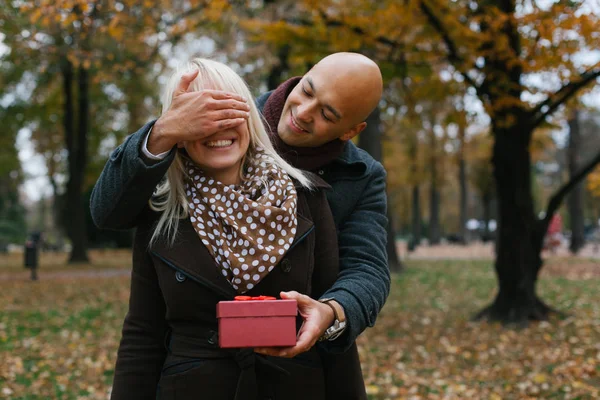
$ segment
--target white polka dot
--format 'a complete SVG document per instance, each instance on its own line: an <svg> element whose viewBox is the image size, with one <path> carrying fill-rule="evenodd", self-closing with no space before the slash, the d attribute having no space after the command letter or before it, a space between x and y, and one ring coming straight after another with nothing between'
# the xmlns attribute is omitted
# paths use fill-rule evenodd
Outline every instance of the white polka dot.
<svg viewBox="0 0 600 400"><path fill-rule="evenodd" d="M254 285L250 283L247 284L247 289L250 290L254 287Z"/></svg>
<svg viewBox="0 0 600 400"><path fill-rule="evenodd" d="M258 266L259 262L258 260L255 260L252 262L252 266Z"/></svg>
<svg viewBox="0 0 600 400"><path fill-rule="evenodd" d="M257 225L254 223L253 222L250 226L250 227L252 230L256 229Z"/></svg>
<svg viewBox="0 0 600 400"><path fill-rule="evenodd" d="M278 250L279 254L284 255L285 254L285 250L284 249L280 249Z"/></svg>
<svg viewBox="0 0 600 400"><path fill-rule="evenodd" d="M263 229L260 229L259 232L260 235L264 236L266 233L267 232Z"/></svg>
<svg viewBox="0 0 600 400"><path fill-rule="evenodd" d="M255 253L255 249L254 248L250 248L249 250L249 254L252 255L256 254Z"/></svg>
<svg viewBox="0 0 600 400"><path fill-rule="evenodd" d="M262 258L264 261L268 261L269 260L269 256L265 254L265 256L264 254Z"/></svg>
<svg viewBox="0 0 600 400"><path fill-rule="evenodd" d="M259 281L260 277L260 275L256 274L254 274L252 278L255 282Z"/></svg>
<svg viewBox="0 0 600 400"><path fill-rule="evenodd" d="M265 211L265 215L269 216L271 214L271 210L270 209L266 209Z"/></svg>
<svg viewBox="0 0 600 400"><path fill-rule="evenodd" d="M244 274L243 277L244 280L248 280L250 279L250 275L248 274Z"/></svg>
<svg viewBox="0 0 600 400"><path fill-rule="evenodd" d="M274 266L269 266L268 271L271 272L274 268Z"/></svg>
<svg viewBox="0 0 600 400"><path fill-rule="evenodd" d="M260 266L258 269L258 271L262 273L263 272L264 272L266 268L264 266Z"/></svg>
<svg viewBox="0 0 600 400"><path fill-rule="evenodd" d="M268 237L269 240L272 241L275 239L275 235L274 234L270 234Z"/></svg>
<svg viewBox="0 0 600 400"><path fill-rule="evenodd" d="M277 261L276 256L275 258L274 256L270 258L270 262L273 263L275 263Z"/></svg>
<svg viewBox="0 0 600 400"><path fill-rule="evenodd" d="M238 275L240 272L238 268L236 268L233 270L233 274L235 275Z"/></svg>
<svg viewBox="0 0 600 400"><path fill-rule="evenodd" d="M225 276L227 276L227 271L226 270L222 270L222 274Z"/></svg>
<svg viewBox="0 0 600 400"><path fill-rule="evenodd" d="M249 266L246 264L242 264L241 268L245 271L248 270Z"/></svg>
<svg viewBox="0 0 600 400"><path fill-rule="evenodd" d="M247 224L248 223L252 223L252 219L249 215L246 219Z"/></svg>

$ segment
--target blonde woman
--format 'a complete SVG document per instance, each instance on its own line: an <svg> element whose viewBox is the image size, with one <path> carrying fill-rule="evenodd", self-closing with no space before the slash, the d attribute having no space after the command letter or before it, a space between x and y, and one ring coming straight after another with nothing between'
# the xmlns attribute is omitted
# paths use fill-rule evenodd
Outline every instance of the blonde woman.
<svg viewBox="0 0 600 400"><path fill-rule="evenodd" d="M237 399L316 399L335 398L335 384L325 383L333 376L350 376L362 380L357 356L351 364L321 355L316 346L292 359L259 355L251 349L225 350L217 346L216 303L221 300L231 300L236 294L283 296L288 291L296 291L318 299L333 283L338 273L338 249L334 222L324 192L328 185L317 176L310 176L290 166L274 151L255 105L250 103L247 121L233 128L221 130L200 140L179 142L175 160L169 168L165 179L157 188L138 223L133 252L133 266L129 310L125 319L113 384L112 399ZM241 78L227 66L211 60L194 59L174 73L165 89L163 112L168 109L175 91L226 91L251 99L250 92ZM193 79L189 88L181 88L178 83L191 72ZM332 366L336 368L334 373L325 372ZM298 328L304 321L299 317Z"/></svg>

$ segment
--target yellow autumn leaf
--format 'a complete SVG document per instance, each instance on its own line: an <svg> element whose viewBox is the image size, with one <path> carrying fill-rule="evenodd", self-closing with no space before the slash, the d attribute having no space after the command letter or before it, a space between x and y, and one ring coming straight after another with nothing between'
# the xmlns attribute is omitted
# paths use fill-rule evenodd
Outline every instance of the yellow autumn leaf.
<svg viewBox="0 0 600 400"><path fill-rule="evenodd" d="M547 375L542 373L538 373L533 377L533 381L537 384L541 384L546 382L547 380Z"/></svg>

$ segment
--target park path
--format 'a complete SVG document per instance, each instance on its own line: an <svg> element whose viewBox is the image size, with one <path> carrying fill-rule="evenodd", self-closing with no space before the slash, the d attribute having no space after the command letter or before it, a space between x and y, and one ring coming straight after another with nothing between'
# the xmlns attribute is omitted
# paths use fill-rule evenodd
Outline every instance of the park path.
<svg viewBox="0 0 600 400"><path fill-rule="evenodd" d="M47 280L85 278L107 278L123 276L129 276L131 272L130 269L117 268L113 269L82 270L54 271L50 271L46 272L42 271L38 271L38 280L42 281ZM21 281L30 280L30 271L24 271L22 272L0 273L0 281Z"/></svg>
<svg viewBox="0 0 600 400"><path fill-rule="evenodd" d="M397 249L402 260L490 260L494 260L494 246L490 243L472 243L467 246L448 244L433 246L419 246L414 252L408 252L406 243L402 241L397 241ZM96 268L92 267L79 269L45 270L43 266L38 271L38 279L42 281L49 280L72 279L101 278L124 277L130 275L130 268ZM4 273L0 268L0 282L13 281L30 281L30 271L23 269L13 269ZM577 258L589 260L588 264L593 263L595 270L600 270L596 260L600 260L600 250L589 243L580 252ZM563 244L552 256L557 257L571 257L567 245ZM545 257L552 255L548 252L544 252ZM127 261L123 261L120 265L126 265ZM130 257L127 253L124 260ZM594 275L598 275L597 271Z"/></svg>

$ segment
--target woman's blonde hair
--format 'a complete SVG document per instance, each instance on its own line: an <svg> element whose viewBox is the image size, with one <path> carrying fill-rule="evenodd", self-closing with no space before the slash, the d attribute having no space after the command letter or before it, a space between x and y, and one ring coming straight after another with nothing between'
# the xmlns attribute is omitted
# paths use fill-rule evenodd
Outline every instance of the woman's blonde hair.
<svg viewBox="0 0 600 400"><path fill-rule="evenodd" d="M196 58L178 67L176 71L172 74L164 90L162 100L162 114L170 108L174 93L183 75L198 69L199 73L190 86L189 91L200 91L206 89L222 90L239 94L249 100L250 114L247 122L249 133L249 145L247 153L242 160L240 174L243 179L243 170L247 159L255 156L257 148L262 148L274 163L303 186L310 189L312 185L310 179L300 170L293 167L277 154L263 125L262 117L255 104L251 93L243 79L229 67L219 62L201 58ZM153 233L149 245L154 244L161 235L165 235L169 243L173 245L178 228L179 220L188 216L188 201L185 194L184 185L184 174L186 173L183 162L183 155L177 151L173 162L167 171L166 178L157 187L154 194L150 200L151 209L162 213Z"/></svg>

